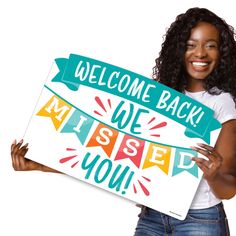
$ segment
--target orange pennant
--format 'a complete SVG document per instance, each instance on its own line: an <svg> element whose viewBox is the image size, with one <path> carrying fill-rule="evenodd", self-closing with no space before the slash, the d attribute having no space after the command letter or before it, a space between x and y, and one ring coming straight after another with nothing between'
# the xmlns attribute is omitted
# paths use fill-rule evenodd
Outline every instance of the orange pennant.
<svg viewBox="0 0 236 236"><path fill-rule="evenodd" d="M88 147L101 146L104 151L107 155L109 157L110 157L114 146L119 132L113 129L102 124L99 124L91 137L87 145L86 146Z"/></svg>

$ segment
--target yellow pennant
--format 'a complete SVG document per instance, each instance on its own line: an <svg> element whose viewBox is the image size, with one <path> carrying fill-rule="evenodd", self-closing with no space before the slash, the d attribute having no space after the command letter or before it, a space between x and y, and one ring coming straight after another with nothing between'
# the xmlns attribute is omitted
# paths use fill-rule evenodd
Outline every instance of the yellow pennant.
<svg viewBox="0 0 236 236"><path fill-rule="evenodd" d="M57 97L58 96L53 96L40 110L36 115L41 116L52 118L51 119L56 129L57 131L63 122L67 115L70 111L72 107L73 106L71 106L63 100Z"/></svg>
<svg viewBox="0 0 236 236"><path fill-rule="evenodd" d="M149 168L153 166L158 166L161 170L167 174L168 174L169 170L170 161L171 151L171 147L165 146L160 145L151 143L149 146L145 161L144 160L143 168L141 169Z"/></svg>

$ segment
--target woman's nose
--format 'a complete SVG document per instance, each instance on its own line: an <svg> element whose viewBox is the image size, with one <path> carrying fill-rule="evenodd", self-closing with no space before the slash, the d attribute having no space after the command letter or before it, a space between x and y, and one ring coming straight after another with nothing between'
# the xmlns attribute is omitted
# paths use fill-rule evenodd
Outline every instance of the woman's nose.
<svg viewBox="0 0 236 236"><path fill-rule="evenodd" d="M194 51L195 56L201 58L206 57L207 53L205 47L200 45L195 48L195 53Z"/></svg>

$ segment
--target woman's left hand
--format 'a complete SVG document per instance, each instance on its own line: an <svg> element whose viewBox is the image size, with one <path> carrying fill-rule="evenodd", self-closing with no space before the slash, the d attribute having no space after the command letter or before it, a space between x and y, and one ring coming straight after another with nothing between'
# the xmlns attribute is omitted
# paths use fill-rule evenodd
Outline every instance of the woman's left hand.
<svg viewBox="0 0 236 236"><path fill-rule="evenodd" d="M212 147L208 145L200 143L198 143L199 148L195 146L191 148L199 153L200 153L208 158L208 160L206 160L203 158L197 157L193 157L192 160L195 161L199 168L203 171L204 175L204 178L208 181L213 181L219 172L220 167L221 168L223 160L222 156Z"/></svg>

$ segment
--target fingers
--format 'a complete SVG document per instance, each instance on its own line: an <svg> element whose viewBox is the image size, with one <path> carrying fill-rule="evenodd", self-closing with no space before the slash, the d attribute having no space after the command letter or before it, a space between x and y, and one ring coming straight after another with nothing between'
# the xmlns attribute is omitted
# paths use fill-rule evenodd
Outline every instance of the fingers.
<svg viewBox="0 0 236 236"><path fill-rule="evenodd" d="M19 169L22 170L27 170L27 165L26 165L28 161L28 160L25 159L25 156L28 150L27 146L25 144L24 148L23 146L19 152L18 157L19 157L18 159Z"/></svg>
<svg viewBox="0 0 236 236"><path fill-rule="evenodd" d="M223 159L221 155L212 147L208 145L200 143L198 143L198 146L200 147L191 147L192 149L205 156L209 160L203 159L205 158L195 157L191 159L194 161L195 161L199 168L203 171L204 175L204 176L207 180L211 180L215 177L219 170L222 164Z"/></svg>
<svg viewBox="0 0 236 236"><path fill-rule="evenodd" d="M208 145L204 144L198 143L198 147L199 146L203 149L199 149L206 153L208 154L206 155L210 161L214 161L216 159L222 160L222 158L220 154L212 147ZM202 154L204 155L203 152Z"/></svg>
<svg viewBox="0 0 236 236"><path fill-rule="evenodd" d="M11 146L11 152L12 152L14 147L16 144L16 140L14 140Z"/></svg>
<svg viewBox="0 0 236 236"><path fill-rule="evenodd" d="M205 163L208 162L208 166L213 163L216 164L216 162L219 164L221 164L223 160L222 156L212 147L208 145L199 143L198 144L199 147L191 147L191 148L199 153L200 153L208 158L208 161L205 161ZM199 148L200 147L202 148Z"/></svg>
<svg viewBox="0 0 236 236"><path fill-rule="evenodd" d="M17 141L15 139L11 146L11 154L13 154L17 152L23 143L23 139L18 142L20 143L15 142Z"/></svg>
<svg viewBox="0 0 236 236"><path fill-rule="evenodd" d="M196 162L196 163L200 168L201 170L202 168L203 172L208 172L213 170L217 168L217 166L214 162L210 162L202 158L198 158L200 157L196 158L195 157L191 159Z"/></svg>
<svg viewBox="0 0 236 236"><path fill-rule="evenodd" d="M15 170L26 170L26 166L27 160L26 161L25 156L28 150L28 144L23 145L23 138L18 144L15 139L11 146L11 151L12 165Z"/></svg>

